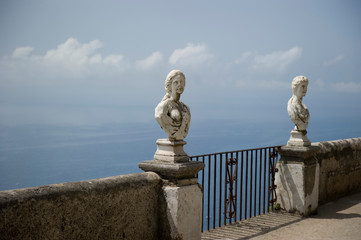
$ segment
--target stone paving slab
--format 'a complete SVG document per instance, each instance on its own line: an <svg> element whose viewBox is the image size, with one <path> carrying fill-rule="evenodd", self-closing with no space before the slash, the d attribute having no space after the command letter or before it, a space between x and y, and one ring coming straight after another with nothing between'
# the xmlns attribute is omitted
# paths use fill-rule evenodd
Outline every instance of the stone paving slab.
<svg viewBox="0 0 361 240"><path fill-rule="evenodd" d="M282 212L272 212L267 214L258 216L250 219L245 220L208 231L202 234L202 240L229 240L248 239L268 232L286 225L294 223L299 221L303 218L299 215Z"/></svg>
<svg viewBox="0 0 361 240"><path fill-rule="evenodd" d="M304 218L298 215L281 212L274 212L256 217L219 228L202 233L202 240L229 240L252 239L258 240L275 239L279 240L300 239L336 239L361 240L361 192L359 192L326 204L319 207L318 214L308 218Z"/></svg>

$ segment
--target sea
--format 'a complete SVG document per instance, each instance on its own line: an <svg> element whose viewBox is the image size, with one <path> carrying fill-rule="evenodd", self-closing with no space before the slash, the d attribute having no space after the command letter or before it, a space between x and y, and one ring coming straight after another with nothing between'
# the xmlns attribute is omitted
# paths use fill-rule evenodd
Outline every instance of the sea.
<svg viewBox="0 0 361 240"><path fill-rule="evenodd" d="M88 126L83 125L79 126L73 125L60 126L56 125L28 125L8 126L0 125L0 191L59 183L86 180L142 172L138 167L139 163L146 160L152 160L156 149L156 139L167 137L155 120L150 122L134 123L118 123ZM289 119L281 120L260 119L252 121L248 121L237 119L218 119L213 121L203 120L192 121L184 149L187 154L191 156L195 155L252 148L273 146L286 144L293 126ZM341 125L338 119L324 121L316 121L308 126L308 137L312 142L361 137L361 123L356 119L344 119Z"/></svg>

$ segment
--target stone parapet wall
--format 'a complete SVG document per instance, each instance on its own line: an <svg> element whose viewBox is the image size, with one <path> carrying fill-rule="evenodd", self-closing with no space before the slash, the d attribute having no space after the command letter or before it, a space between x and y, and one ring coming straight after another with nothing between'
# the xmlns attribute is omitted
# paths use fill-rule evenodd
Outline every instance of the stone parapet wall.
<svg viewBox="0 0 361 240"><path fill-rule="evenodd" d="M65 239L158 239L159 213L158 209L160 192L162 185L160 177L154 173L140 173L78 182L58 184L38 187L5 191L0 192L0 239L50 239L54 240Z"/></svg>
<svg viewBox="0 0 361 240"><path fill-rule="evenodd" d="M193 234L189 234L185 226L194 225L198 233L198 225L186 214L195 210L190 211L184 210L192 206L200 210L201 198L198 193L192 195L193 190L201 193L195 179L164 180L158 174L151 172L141 173L77 182L57 184L30 188L5 191L0 192L0 240L13 239L50 239L54 240L67 239L177 239L185 237L189 239L200 239ZM302 183L307 187L313 175L315 180L315 186L319 186L315 207L318 202L324 203L348 194L361 188L361 138L349 139L316 143L302 155L303 162L292 162L296 158L284 147L282 157L285 170L292 171L292 164L298 164L303 170L298 172L306 176ZM290 192L299 193L291 189L283 195L288 196L285 202L292 200L295 204L299 202L289 198ZM312 195L305 189L305 201ZM192 205L188 199L198 199L196 203ZM295 181L295 174L288 174ZM184 194L182 190L192 189ZM287 179L287 187L292 187ZM181 204L186 203L187 207ZM183 194L173 194L179 192ZM307 209L308 204L304 204Z"/></svg>
<svg viewBox="0 0 361 240"><path fill-rule="evenodd" d="M347 139L331 141L321 142L314 144L320 147L320 149L316 155L318 161L320 166L319 187L319 202L324 203L348 194L356 190L361 189L361 138L353 138L351 139Z"/></svg>

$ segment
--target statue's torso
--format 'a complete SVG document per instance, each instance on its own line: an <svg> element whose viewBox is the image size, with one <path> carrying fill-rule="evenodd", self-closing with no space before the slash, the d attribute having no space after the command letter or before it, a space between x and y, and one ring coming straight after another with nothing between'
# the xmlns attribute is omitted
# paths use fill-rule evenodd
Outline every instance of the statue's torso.
<svg viewBox="0 0 361 240"><path fill-rule="evenodd" d="M160 102L155 110L155 117L158 122L167 134L170 139L181 140L185 138L187 134L189 129L190 119L190 112L189 108L185 104L180 101L176 101L169 99Z"/></svg>
<svg viewBox="0 0 361 240"><path fill-rule="evenodd" d="M290 117L292 121L296 125L296 129L301 131L306 130L307 126L308 128L308 123L310 115L308 110L306 106L296 99L292 97L289 101L288 103L287 110Z"/></svg>

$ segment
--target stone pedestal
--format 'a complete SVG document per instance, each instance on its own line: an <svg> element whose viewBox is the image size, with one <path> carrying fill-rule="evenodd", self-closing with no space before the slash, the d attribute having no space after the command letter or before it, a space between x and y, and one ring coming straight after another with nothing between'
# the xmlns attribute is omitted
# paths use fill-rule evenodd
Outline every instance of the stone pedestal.
<svg viewBox="0 0 361 240"><path fill-rule="evenodd" d="M166 203L167 204L166 209L167 222L165 223L167 228L171 232L163 231L163 235L160 239L170 239L199 240L201 239L202 207L202 192L198 184L194 184L190 185L181 186L177 185L167 185L163 187L163 192Z"/></svg>
<svg viewBox="0 0 361 240"><path fill-rule="evenodd" d="M156 142L157 146L157 150L154 156L154 160L156 160L175 163L176 162L188 162L189 160L189 156L184 152L183 147L186 143L185 141L181 140L169 141L171 140L165 139L158 139Z"/></svg>
<svg viewBox="0 0 361 240"><path fill-rule="evenodd" d="M288 146L305 147L311 146L311 143L307 136L307 132L306 130L302 131L297 130L293 130L290 132L290 136L291 135L289 140L287 143Z"/></svg>
<svg viewBox="0 0 361 240"><path fill-rule="evenodd" d="M277 202L280 203L281 207L289 212L297 212L305 216L317 213L319 190L319 165L314 155L320 149L316 146L303 147L283 146L278 149L281 157L277 165L279 171L276 175L275 183L277 186Z"/></svg>
<svg viewBox="0 0 361 240"><path fill-rule="evenodd" d="M154 156L154 160L141 162L139 166L142 170L155 172L162 177L163 182L160 211L161 224L160 229L160 239L167 239L174 240L178 239L187 240L201 240L202 207L202 192L197 180L196 175L199 171L203 169L205 165L201 162L196 162L190 161L188 156L183 150L183 146L187 143L183 141L170 141L167 139L159 139L157 142L157 150Z"/></svg>

